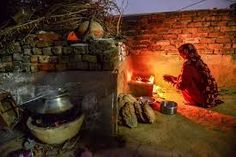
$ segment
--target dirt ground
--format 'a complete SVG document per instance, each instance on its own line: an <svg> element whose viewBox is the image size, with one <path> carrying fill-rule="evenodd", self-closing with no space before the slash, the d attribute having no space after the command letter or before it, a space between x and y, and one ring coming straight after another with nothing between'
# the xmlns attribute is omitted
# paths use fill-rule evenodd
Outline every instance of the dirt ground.
<svg viewBox="0 0 236 157"><path fill-rule="evenodd" d="M119 125L118 134L125 142L122 148L115 144L104 145L96 149L96 151L92 150L93 154L93 157L181 157L179 156L186 157L231 157L236 156L236 148L235 150L236 142L236 87L231 88L220 88L220 96L224 103L218 106L208 109L184 105L181 98L181 94L173 91L163 91L162 97L168 100L173 100L178 102L178 113L174 115L167 115L163 114L158 111L155 111L156 115L156 121L152 124L141 124L139 123L137 128L132 128L132 129ZM10 144L0 147L0 151L3 156L5 151L13 150L19 147L22 141L19 141L14 144ZM72 152L70 151L56 156L71 157L78 157ZM95 144L95 139L91 141L95 146L104 144L102 143L107 139L100 139Z"/></svg>
<svg viewBox="0 0 236 157"><path fill-rule="evenodd" d="M179 101L178 104L179 106L177 115L166 115L156 111L157 121L152 124L139 124L137 128L130 129L126 127L119 126L119 134L124 136L127 141L127 146L131 146L136 147L139 151L138 156L148 156L147 153L153 152L151 156L182 156L205 157L210 156L215 157L232 156L236 156L236 151L235 147L236 143L236 86L231 88L220 88L220 96L224 103L215 107L208 109L206 109L184 105L179 98L178 93L175 96L171 95L165 97L168 99L172 98ZM145 153L138 149L143 147L151 150Z"/></svg>

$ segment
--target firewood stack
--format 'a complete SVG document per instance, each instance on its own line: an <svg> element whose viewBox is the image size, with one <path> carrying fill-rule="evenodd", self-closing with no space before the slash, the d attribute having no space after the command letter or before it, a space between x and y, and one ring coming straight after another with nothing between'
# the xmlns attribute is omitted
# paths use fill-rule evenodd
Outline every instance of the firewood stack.
<svg viewBox="0 0 236 157"><path fill-rule="evenodd" d="M137 127L138 123L153 123L155 120L155 114L151 107L150 107L148 103L144 103L139 100L138 100L130 94L120 94L118 98L118 102L119 118L119 124L127 126L131 128Z"/></svg>
<svg viewBox="0 0 236 157"><path fill-rule="evenodd" d="M115 35L117 32L119 23L116 18L111 16L111 11L115 12L120 14L120 10L116 3L112 1L108 0L100 0L98 1L86 0L36 0L38 3L30 3L31 1L27 2L27 4L16 0L10 0L8 5L9 7L9 13L12 18L0 25L0 40L1 38L0 46L19 37L24 38L30 34L42 30L51 31L55 31L60 33L64 33L76 29L84 21L88 21L92 19L100 23L108 34Z"/></svg>

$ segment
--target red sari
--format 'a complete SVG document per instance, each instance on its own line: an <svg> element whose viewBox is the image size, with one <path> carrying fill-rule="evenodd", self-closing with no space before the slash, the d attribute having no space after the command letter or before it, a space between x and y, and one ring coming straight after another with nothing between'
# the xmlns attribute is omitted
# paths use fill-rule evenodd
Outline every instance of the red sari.
<svg viewBox="0 0 236 157"><path fill-rule="evenodd" d="M203 62L201 58L198 54L195 48L190 44L186 44L184 48L188 50L188 55L186 60L182 68L182 71L177 80L175 84L177 88L181 90L184 98L187 102L188 103L192 105L204 107L208 107L215 106L217 103L218 90L217 85L215 80L211 74L209 69L207 65Z"/></svg>

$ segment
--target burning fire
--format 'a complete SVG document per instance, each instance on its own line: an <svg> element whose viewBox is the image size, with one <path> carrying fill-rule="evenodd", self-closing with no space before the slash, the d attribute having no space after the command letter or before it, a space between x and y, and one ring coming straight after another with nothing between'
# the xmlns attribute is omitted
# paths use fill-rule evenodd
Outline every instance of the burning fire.
<svg viewBox="0 0 236 157"><path fill-rule="evenodd" d="M163 98L165 94L165 92L161 87L154 84L155 82L155 76L153 75L146 76L138 75L132 75L132 72L128 72L127 75L127 79L129 83L129 84L133 90L134 93L136 93L136 95L140 95L144 94L144 95L148 93L151 95L155 95ZM150 94L151 93L153 94Z"/></svg>
<svg viewBox="0 0 236 157"><path fill-rule="evenodd" d="M132 72L128 71L127 74L127 81L131 81L132 76Z"/></svg>
<svg viewBox="0 0 236 157"><path fill-rule="evenodd" d="M135 77L135 82L140 83L150 84L154 84L154 77L152 74L149 78L147 77L143 77L139 76Z"/></svg>
<svg viewBox="0 0 236 157"><path fill-rule="evenodd" d="M154 76L152 74L149 79L149 83L153 84L154 82Z"/></svg>

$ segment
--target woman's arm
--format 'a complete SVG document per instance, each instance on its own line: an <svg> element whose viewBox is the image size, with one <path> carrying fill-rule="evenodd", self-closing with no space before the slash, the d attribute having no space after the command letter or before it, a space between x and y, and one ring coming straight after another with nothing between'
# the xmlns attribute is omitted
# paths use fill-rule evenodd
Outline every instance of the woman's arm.
<svg viewBox="0 0 236 157"><path fill-rule="evenodd" d="M176 84L177 82L177 77L170 75L164 75L163 77L165 81L169 82L173 84Z"/></svg>
<svg viewBox="0 0 236 157"><path fill-rule="evenodd" d="M191 82L194 74L193 73L197 70L194 70L194 67L192 65L188 64L184 64L182 70L182 71L178 78L177 79L177 80L175 84L176 88L180 90L182 90L187 89L185 88L191 86Z"/></svg>

